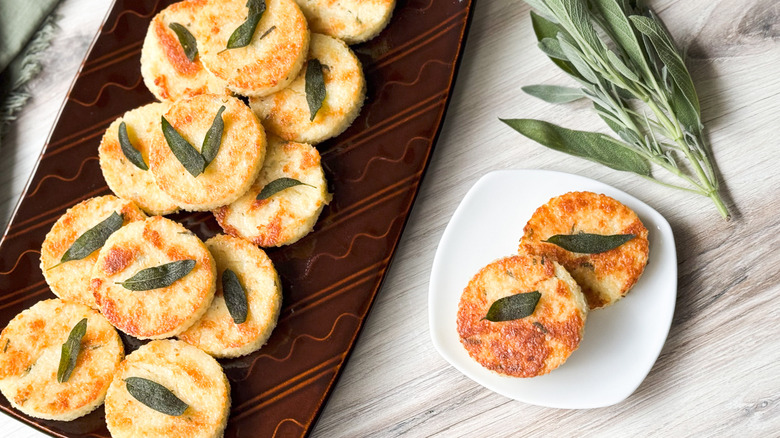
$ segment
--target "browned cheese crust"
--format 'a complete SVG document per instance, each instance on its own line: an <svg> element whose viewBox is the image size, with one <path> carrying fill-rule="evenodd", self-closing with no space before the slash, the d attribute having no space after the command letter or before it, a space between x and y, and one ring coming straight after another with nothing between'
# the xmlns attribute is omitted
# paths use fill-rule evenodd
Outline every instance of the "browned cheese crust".
<svg viewBox="0 0 780 438"><path fill-rule="evenodd" d="M248 13L245 0L209 0L198 15L195 28L203 64L211 73L227 82L230 89L239 94L250 96L262 96L279 90L285 87L295 78L305 59L309 43L309 31L307 22L302 12L293 0L266 0L266 9L259 22L248 46L226 50L228 40L234 31L246 21Z"/></svg>
<svg viewBox="0 0 780 438"><path fill-rule="evenodd" d="M203 67L197 55L192 62L187 57L174 31L169 27L171 23L177 23L185 27L192 35L195 18L207 0L188 0L174 3L157 14L150 24L145 38L141 56L141 72L147 87L159 100L172 101L206 93L228 94L227 84L214 76Z"/></svg>
<svg viewBox="0 0 780 438"><path fill-rule="evenodd" d="M54 294L65 300L79 302L94 308L97 307L89 288L90 280L93 267L98 257L99 250L80 260L74 260L59 264L63 255L81 235L107 218L115 212L124 216L124 224L144 219L146 216L133 202L110 195L87 199L68 209L64 215L58 219L44 240L41 250L41 269L48 284Z"/></svg>
<svg viewBox="0 0 780 438"><path fill-rule="evenodd" d="M523 236L520 243L520 250L548 257L562 264L580 285L591 309L601 308L609 305L627 294L640 277L647 263L649 252L648 230L634 212L623 204L608 196L589 192L571 192L552 199L546 204L538 208L525 227ZM543 241L556 234L575 234L580 232L604 235L627 234L635 234L635 238L615 249L600 254L588 254L572 253L558 246Z"/></svg>
<svg viewBox="0 0 780 438"><path fill-rule="evenodd" d="M517 377L533 377L548 373L562 364L579 345L582 338L588 309L580 289L564 268L548 259L523 254L500 259L486 266L475 275L463 292L458 308L457 325L461 342L471 357L486 368L500 374ZM490 306L497 300L514 294L539 291L541 296L533 314L524 318L510 321L494 322L484 319Z"/></svg>
<svg viewBox="0 0 780 438"><path fill-rule="evenodd" d="M108 388L123 356L123 346L115 329L97 312L82 304L53 299L39 302L16 316L0 334L0 389L13 406L28 415L39 418L68 421L87 414L102 403ZM73 327L83 318L87 318L87 325L75 366L68 380L61 384L57 380L62 344L66 342Z"/></svg>
<svg viewBox="0 0 780 438"><path fill-rule="evenodd" d="M90 287L101 312L114 326L126 333L142 339L158 339L173 336L185 330L205 312L213 298L215 290L216 268L215 262L201 240L179 224L163 217L152 217L144 221L122 228L110 237L101 251L96 262ZM158 266L175 261L189 259L196 260L196 265L188 274L166 287L141 291L129 290L119 284L144 269Z"/></svg>

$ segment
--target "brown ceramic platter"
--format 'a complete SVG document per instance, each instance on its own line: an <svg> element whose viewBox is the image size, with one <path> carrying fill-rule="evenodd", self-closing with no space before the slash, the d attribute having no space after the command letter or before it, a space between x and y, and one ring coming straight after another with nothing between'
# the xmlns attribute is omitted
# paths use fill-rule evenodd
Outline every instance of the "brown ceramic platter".
<svg viewBox="0 0 780 438"><path fill-rule="evenodd" d="M359 117L343 135L318 145L334 199L322 214L313 233L293 245L268 251L283 279L284 303L279 322L269 341L260 351L242 358L221 361L232 387L232 406L225 437L297 436L309 434L354 344L387 269L407 219L442 124L463 47L473 6L471 1L398 0L390 25L375 40L352 47L364 65L368 86L367 100ZM99 170L97 150L104 129L124 112L155 100L145 87L140 74L140 50L150 18L173 1L167 0L116 0L82 66L22 198L0 244L0 328L17 314L40 300L54 297L45 283L39 267L40 248L46 233L66 209L85 199L110 193ZM5 397L0 397L0 410L54 437L108 437L102 408L70 423L32 419L11 408ZM205 239L221 231L210 213L185 213L171 216ZM128 350L138 346L138 341L125 337Z"/></svg>

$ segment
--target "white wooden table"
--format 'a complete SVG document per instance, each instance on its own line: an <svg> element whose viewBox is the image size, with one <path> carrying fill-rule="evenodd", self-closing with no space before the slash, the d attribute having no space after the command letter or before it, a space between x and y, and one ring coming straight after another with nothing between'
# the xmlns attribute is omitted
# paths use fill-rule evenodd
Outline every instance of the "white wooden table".
<svg viewBox="0 0 780 438"><path fill-rule="evenodd" d="M727 201L735 219L725 223L707 199L663 188L636 177L542 148L504 126L497 117L539 117L571 128L592 130L603 126L584 103L563 107L549 105L521 93L521 85L568 82L536 48L526 5L518 0L479 0L446 122L396 256L352 356L312 435L319 437L403 436L776 436L780 431L780 254L780 72L780 4L775 0L654 0L650 2L688 52L689 64L701 101L704 120L723 179ZM670 221L677 241L679 284L677 307L667 342L646 380L630 398L612 407L589 410L558 410L527 405L490 392L460 374L437 354L428 335L427 290L432 258L442 232L464 194L479 177L494 169L533 168L565 171L591 177L628 192L657 209ZM44 71L30 86L35 96L11 129L0 152L0 224L5 225L30 174L76 71L109 6L109 1L63 0L59 32ZM0 435L24 438L42 434L0 414Z"/></svg>

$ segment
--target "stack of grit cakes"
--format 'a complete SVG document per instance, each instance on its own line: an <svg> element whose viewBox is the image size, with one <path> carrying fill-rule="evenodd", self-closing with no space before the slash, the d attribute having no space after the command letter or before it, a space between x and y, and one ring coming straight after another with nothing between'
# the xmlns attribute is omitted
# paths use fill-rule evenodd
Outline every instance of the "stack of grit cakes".
<svg viewBox="0 0 780 438"><path fill-rule="evenodd" d="M230 408L230 385L216 358L232 358L258 351L270 337L281 310L282 292L279 276L263 248L294 244L312 230L324 206L331 200L316 144L341 133L357 118L367 91L362 66L348 45L374 38L390 20L395 0L184 0L165 8L151 20L143 45L140 68L145 84L159 101L128 111L108 127L98 149L103 176L114 194L88 199L70 208L52 227L41 248L41 269L56 299L43 300L16 316L0 334L0 390L13 406L31 417L67 421L85 415L105 402L106 421L112 436L222 437ZM165 215L181 211L212 211L224 232L205 241ZM126 356L117 330L136 338L152 341Z"/></svg>

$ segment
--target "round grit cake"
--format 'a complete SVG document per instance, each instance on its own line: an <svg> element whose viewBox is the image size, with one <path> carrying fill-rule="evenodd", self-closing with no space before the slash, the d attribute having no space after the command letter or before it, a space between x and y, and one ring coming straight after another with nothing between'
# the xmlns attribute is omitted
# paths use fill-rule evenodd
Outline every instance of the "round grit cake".
<svg viewBox="0 0 780 438"><path fill-rule="evenodd" d="M213 358L197 348L180 341L172 340L157 340L144 345L127 356L120 366L106 396L105 409L107 426L113 438L141 437L211 438L223 436L230 408L230 388L229 383L219 363ZM163 386L188 405L185 411L179 416L166 415L145 405L128 392L125 379L136 377L150 380Z"/></svg>
<svg viewBox="0 0 780 438"><path fill-rule="evenodd" d="M579 286L562 266L549 259L525 254L520 254L495 261L481 269L472 279L464 290L459 303L457 318L457 326L461 342L471 357L484 367L500 374L517 377L532 377L546 374L564 363L573 351L577 349L583 336L588 307ZM541 295L533 313L525 318L508 321L494 322L484 319L490 307L497 300L514 294L538 291Z"/></svg>
<svg viewBox="0 0 780 438"><path fill-rule="evenodd" d="M115 327L132 336L142 339L158 339L174 336L182 332L203 315L213 299L216 283L216 265L209 252L199 238L179 224L166 218L155 216L132 224L121 229L110 237L100 252L93 271L91 287L100 311ZM195 260L196 264L190 272L167 287L138 291L126 289L121 283L144 269L160 266L179 260Z"/></svg>
<svg viewBox="0 0 780 438"><path fill-rule="evenodd" d="M340 134L352 123L359 113L365 97L366 84L359 60L345 43L335 38L320 34L312 34L308 59L318 59L322 65L326 94L322 106L317 112L315 118L311 120L306 91L306 71L308 63L302 68L300 75L286 88L268 96L250 99L250 106L260 119L267 130L286 140L315 144Z"/></svg>
<svg viewBox="0 0 780 438"><path fill-rule="evenodd" d="M61 263L62 257L80 236L106 219L115 212L123 216L124 225L134 221L142 220L147 217L132 201L121 199L111 195L106 195L85 200L67 210L57 221L44 239L41 250L40 266L46 281L53 293L64 300L78 302L97 309L97 306L89 288L92 270L98 256L98 249L85 258Z"/></svg>
<svg viewBox="0 0 780 438"><path fill-rule="evenodd" d="M276 137L270 136L268 149L265 162L257 179L247 193L233 203L215 210L214 214L218 222L226 233L246 239L262 247L282 246L296 242L312 230L324 206L330 202L331 196L328 192L327 185L317 149L309 145L292 142L286 142ZM263 187L280 178L292 178L308 185L298 185L278 192L267 199L261 200L256 199Z"/></svg>
<svg viewBox="0 0 780 438"><path fill-rule="evenodd" d="M99 148L100 166L104 177L109 187L117 196L134 201L141 209L152 215L163 215L172 213L178 210L178 205L164 192L157 186L153 174L136 166L127 158L122 150L119 140L119 127L123 121L126 126L128 137L133 147L139 151L148 167L150 151L156 130L160 130L160 118L171 106L167 103L158 102L145 105L127 112L111 124L102 138Z"/></svg>
<svg viewBox="0 0 780 438"><path fill-rule="evenodd" d="M32 417L52 420L69 421L87 414L102 404L109 386L124 354L123 345L116 331L106 319L96 311L82 304L52 299L38 302L12 319L0 335L0 390L13 407ZM63 344L68 340L71 331L83 318L87 319L86 329L74 368L66 382L59 383L57 377Z"/></svg>
<svg viewBox="0 0 780 438"><path fill-rule="evenodd" d="M177 23L183 26L192 34L196 16L207 0L187 0L174 3L157 14L150 23L141 52L141 71L145 85L159 100L172 102L184 98L206 93L229 94L226 82L213 75L203 67L197 54L192 62L187 57L175 32L169 27L171 23Z"/></svg>
<svg viewBox="0 0 780 438"><path fill-rule="evenodd" d="M310 38L308 26L305 17L293 0L266 0L266 9L263 13L250 42L247 46L230 49L225 49L232 33L248 19L248 9L246 0L209 0L198 14L195 27L201 58L204 65L211 73L227 82L230 89L239 94L249 96L260 96L269 94L284 88L296 77L306 57Z"/></svg>
<svg viewBox="0 0 780 438"><path fill-rule="evenodd" d="M395 4L395 0L296 0L308 21L312 32L317 32L338 38L349 44L354 44L366 41L374 37L382 31L390 20Z"/></svg>
<svg viewBox="0 0 780 438"><path fill-rule="evenodd" d="M223 293L222 280L218 281L215 297L205 315L186 331L179 335L180 339L193 345L216 357L235 357L248 354L259 349L268 339L277 322L282 301L281 283L272 262L262 249L243 239L226 235L217 235L204 242L216 261L218 271L221 275L227 268L235 273L246 293L248 307L247 320L240 324L236 324L228 311Z"/></svg>
<svg viewBox="0 0 780 438"><path fill-rule="evenodd" d="M194 211L209 210L235 201L248 189L257 176L265 156L266 142L264 129L250 108L235 97L212 95L201 95L188 99L180 100L173 105L164 117L197 151L201 149L204 139L221 107L226 108L222 115L224 129L217 155L197 177L193 177L174 154L168 144L161 129L156 131L150 162L150 170L154 175L158 186L185 210Z"/></svg>
<svg viewBox="0 0 780 438"><path fill-rule="evenodd" d="M571 192L554 198L536 210L526 225L520 244L520 250L554 259L564 266L581 287L591 309L605 307L626 295L630 289L639 279L647 263L649 252L648 230L633 211L618 201L605 195L588 192ZM592 254L572 253L554 244L542 242L557 234L565 235L576 234L580 232L603 235L634 234L635 238L614 249L602 253Z"/></svg>

